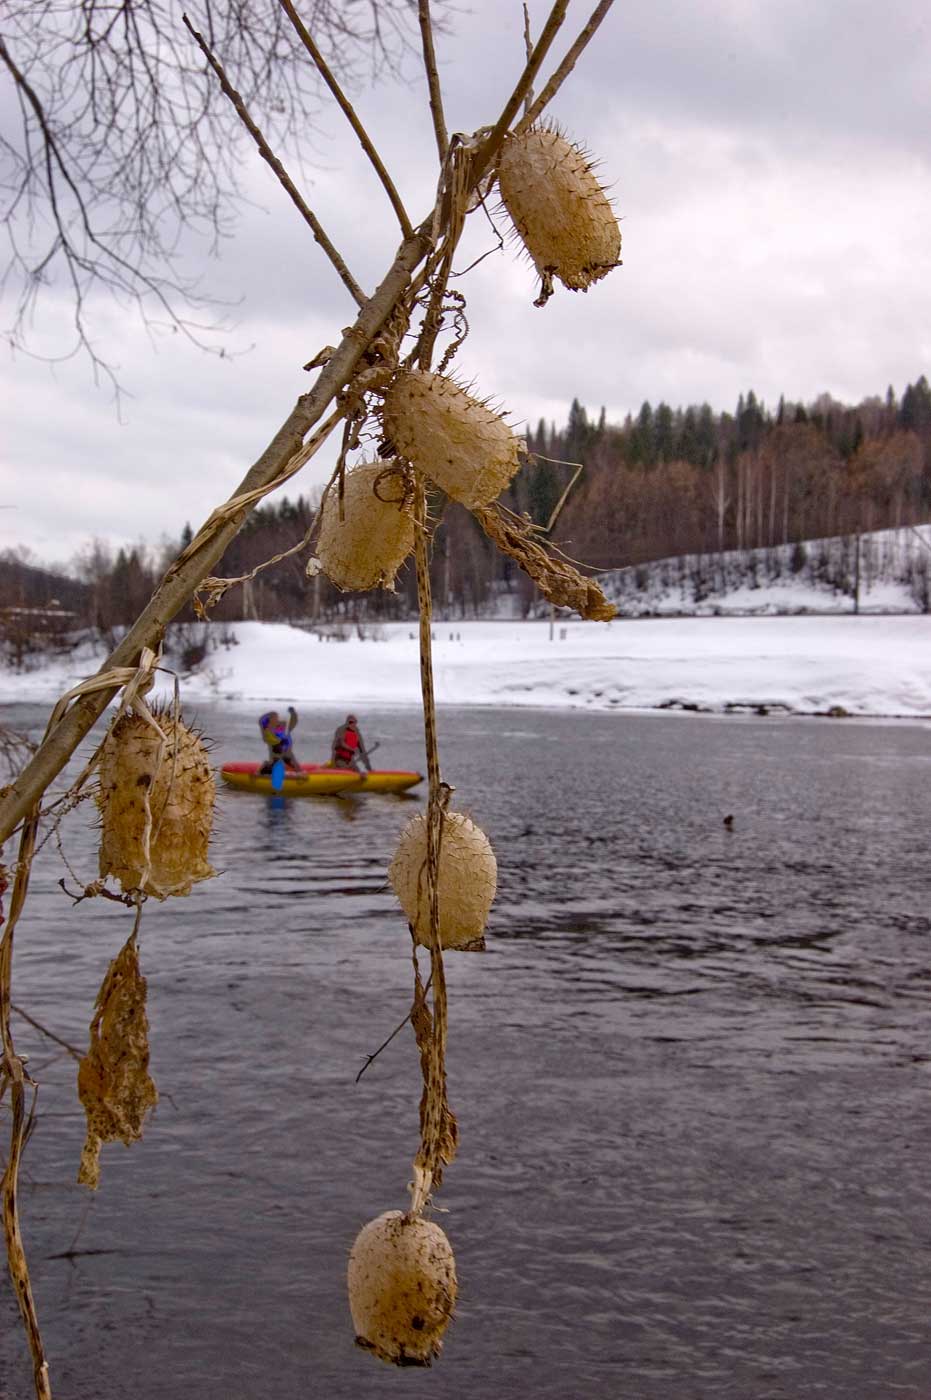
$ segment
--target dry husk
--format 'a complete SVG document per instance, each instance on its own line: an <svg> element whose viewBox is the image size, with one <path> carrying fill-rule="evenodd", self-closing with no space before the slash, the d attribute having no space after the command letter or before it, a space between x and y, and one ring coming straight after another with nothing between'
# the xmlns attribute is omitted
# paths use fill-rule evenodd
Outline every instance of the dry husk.
<svg viewBox="0 0 931 1400"><path fill-rule="evenodd" d="M586 290L620 262L621 234L612 206L583 152L567 140L553 125L543 124L506 138L499 158L498 179L502 200L518 234L544 283L543 302L554 275L570 290Z"/></svg>
<svg viewBox="0 0 931 1400"><path fill-rule="evenodd" d="M344 590L365 590L377 587L392 589L397 571L412 550L414 543L414 525L412 516L401 501L381 498L400 496L403 483L400 476L385 476L391 467L384 462L358 465L346 474L341 519L338 495L334 488L328 493L323 508L316 552L324 572L337 587ZM374 491L379 477L379 495Z"/></svg>
<svg viewBox="0 0 931 1400"><path fill-rule="evenodd" d="M215 875L207 857L216 791L205 747L200 737L167 713L160 713L156 718L168 741L163 748L157 731L139 714L123 714L112 726L104 743L99 766L100 787L97 799L101 814L100 876L118 878L125 893L139 889L158 898L189 894L194 883ZM148 832L150 850L147 862L145 845Z"/></svg>
<svg viewBox="0 0 931 1400"><path fill-rule="evenodd" d="M553 556L544 549L529 522L493 506L476 510L475 514L486 533L504 553L513 558L536 583L544 597L556 606L572 608L585 620L608 621L616 615L617 609L608 599L595 581L582 575L565 559Z"/></svg>
<svg viewBox="0 0 931 1400"><path fill-rule="evenodd" d="M520 465L519 455L525 445L514 433L505 419L446 376L413 369L397 376L384 398L384 430L394 449L438 485L447 495L469 507L490 502L506 487Z"/></svg>
<svg viewBox="0 0 931 1400"><path fill-rule="evenodd" d="M90 1029L90 1046L78 1069L78 1092L87 1117L87 1131L77 1181L95 1190L99 1183L99 1156L102 1142L121 1140L127 1146L141 1137L144 1118L158 1100L157 1088L148 1073L149 1054L146 1006L146 980L140 973L137 938L133 935L110 965L99 992Z"/></svg>
<svg viewBox="0 0 931 1400"><path fill-rule="evenodd" d="M441 1352L443 1335L452 1316L457 1294L457 1282L453 1252L441 1227L418 1216L410 1218L395 1210L384 1213L362 1228L351 1249L348 1268L349 1301L357 1343L373 1352L381 1359L399 1366L411 1365L428 1366Z"/></svg>
<svg viewBox="0 0 931 1400"><path fill-rule="evenodd" d="M444 812L438 878L439 941L444 949L479 950L484 947L483 932L496 891L497 869L495 855L486 835L462 812ZM411 925L416 943L430 947L430 909L427 885L427 819L425 814L417 814L403 831L389 870L389 880Z"/></svg>

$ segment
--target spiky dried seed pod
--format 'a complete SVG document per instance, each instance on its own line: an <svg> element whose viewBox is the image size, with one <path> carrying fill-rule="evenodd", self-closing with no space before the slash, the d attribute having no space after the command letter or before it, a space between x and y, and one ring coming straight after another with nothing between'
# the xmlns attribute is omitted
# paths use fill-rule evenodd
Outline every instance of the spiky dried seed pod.
<svg viewBox="0 0 931 1400"><path fill-rule="evenodd" d="M455 500L470 508L493 501L510 481L520 465L519 455L524 446L503 418L448 377L414 369L398 375L385 395L383 419L386 434L397 452L406 458Z"/></svg>
<svg viewBox="0 0 931 1400"><path fill-rule="evenodd" d="M140 889L161 899L171 895L189 895L193 884L216 874L207 859L216 789L202 737L164 711L155 717L167 740L163 747L158 734L142 715L124 714L112 726L105 740L99 765L99 790L97 799L101 815L100 875L117 877L124 892ZM150 845L147 876L145 849L147 831Z"/></svg>
<svg viewBox="0 0 931 1400"><path fill-rule="evenodd" d="M452 1317L457 1294L457 1282L453 1252L445 1234L437 1224L393 1210L384 1213L362 1228L351 1249L348 1267L349 1302L357 1342L383 1360L399 1366L429 1366L442 1349L442 1337Z"/></svg>
<svg viewBox="0 0 931 1400"><path fill-rule="evenodd" d="M133 934L109 966L96 1001L88 1051L79 1064L78 1091L87 1118L87 1131L77 1182L96 1190L99 1183L99 1158L102 1142L121 1140L127 1146L141 1137L144 1118L158 1100L157 1088L148 1073L149 1052L146 1007L147 983L140 970L137 938Z"/></svg>
<svg viewBox="0 0 931 1400"><path fill-rule="evenodd" d="M486 835L468 816L458 812L444 812L438 876L439 941L444 949L472 950L484 948L483 933L496 890L497 866L494 852ZM414 931L416 941L423 946L430 945L430 911L427 884L427 817L422 813L414 817L404 830L389 869L389 880Z"/></svg>
<svg viewBox="0 0 931 1400"><path fill-rule="evenodd" d="M498 179L502 200L518 234L543 281L542 301L554 275L570 290L585 290L619 263L622 236L612 206L583 152L569 141L553 126L545 123L504 139L498 166Z"/></svg>
<svg viewBox="0 0 931 1400"><path fill-rule="evenodd" d="M328 494L323 508L316 552L324 572L337 587L344 590L365 590L377 587L392 589L397 571L414 547L414 522L409 510L405 509L402 500L382 499L402 495L403 478L389 475L391 465L381 461L373 464L361 464L346 473L342 521L338 494L335 486ZM375 489L380 477L379 495Z"/></svg>

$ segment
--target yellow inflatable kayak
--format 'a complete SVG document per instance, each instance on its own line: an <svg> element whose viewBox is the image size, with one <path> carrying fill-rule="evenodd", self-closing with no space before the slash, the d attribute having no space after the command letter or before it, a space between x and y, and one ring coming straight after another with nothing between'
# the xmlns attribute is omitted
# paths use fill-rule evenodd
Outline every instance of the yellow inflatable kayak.
<svg viewBox="0 0 931 1400"><path fill-rule="evenodd" d="M400 793L423 781L422 774L412 771L375 770L361 775L351 769L344 769L323 765L303 764L299 773L286 769L280 795L289 797L361 792ZM221 769L222 780L234 789L267 795L275 795L270 774L260 772L262 765L258 763L226 763Z"/></svg>

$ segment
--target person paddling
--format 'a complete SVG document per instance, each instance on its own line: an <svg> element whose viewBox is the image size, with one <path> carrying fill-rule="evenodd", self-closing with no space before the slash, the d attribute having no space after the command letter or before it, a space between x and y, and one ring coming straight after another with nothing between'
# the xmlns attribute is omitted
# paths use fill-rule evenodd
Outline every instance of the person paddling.
<svg viewBox="0 0 931 1400"><path fill-rule="evenodd" d="M289 720L286 726L276 711L267 712L260 717L259 722L263 740L268 745L269 753L265 762L259 771L264 774L271 773L275 762L280 759L287 768L300 772L301 768L294 754L291 734L298 722L297 711L292 707L288 707Z"/></svg>
<svg viewBox="0 0 931 1400"><path fill-rule="evenodd" d="M357 719L353 714L348 714L343 725L337 728L333 738L331 762L334 767L343 768L352 768L361 774L364 770L371 772L371 763L359 729Z"/></svg>

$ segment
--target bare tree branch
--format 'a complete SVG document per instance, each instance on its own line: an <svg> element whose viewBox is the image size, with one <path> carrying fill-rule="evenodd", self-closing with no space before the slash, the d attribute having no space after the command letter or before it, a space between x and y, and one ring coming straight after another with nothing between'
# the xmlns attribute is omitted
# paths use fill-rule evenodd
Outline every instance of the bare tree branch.
<svg viewBox="0 0 931 1400"><path fill-rule="evenodd" d="M502 141L516 115L525 95L532 85L541 65L565 20L569 0L555 0L540 37L504 109L495 125L475 156L473 168L476 180L483 175L496 156Z"/></svg>
<svg viewBox="0 0 931 1400"><path fill-rule="evenodd" d="M365 295L352 276L341 255L326 233L321 223L308 205L248 112L241 96L232 86L223 68L200 33L193 28L186 13L181 19L203 52L220 83L223 91L233 105L242 122L252 137L262 157L270 166L295 205L312 230L315 240L322 248L359 307L365 306Z"/></svg>
<svg viewBox="0 0 931 1400"><path fill-rule="evenodd" d="M86 352L98 373L116 379L94 345L94 294L102 290L136 306L146 324L167 323L204 349L223 355L228 330L221 305L182 269L188 234L213 253L232 232L244 197L242 140L246 133L218 84L203 82L203 60L180 24L177 0L16 0L3 8L0 86L9 113L0 130L0 281L6 312L0 331L12 349L55 363ZM275 0L190 0L190 14L213 52L219 55L271 148L282 150L297 137L304 151L318 123L322 83L289 19ZM306 20L331 72L343 83L399 69L400 60L410 52L416 6L410 0L301 0ZM74 332L47 352L36 316L54 299L72 306ZM450 0L438 0L437 10L447 12Z"/></svg>
<svg viewBox="0 0 931 1400"><path fill-rule="evenodd" d="M528 4L524 0L523 7L525 52L527 63L531 60L533 47ZM530 111L533 101L533 88L531 84L527 90L524 101L525 116Z"/></svg>
<svg viewBox="0 0 931 1400"><path fill-rule="evenodd" d="M613 4L613 0L600 0L590 19L573 44L562 61L516 127L518 132L531 125L549 104L573 69L580 56L592 38Z"/></svg>
<svg viewBox="0 0 931 1400"><path fill-rule="evenodd" d="M298 15L290 0L278 0L311 57L321 76L349 121L385 190L398 218L403 236L407 238L412 232L412 225L394 184L366 130L326 63L319 49Z"/></svg>
<svg viewBox="0 0 931 1400"><path fill-rule="evenodd" d="M418 0L418 13L422 39L424 65L428 83L429 99L439 157L441 164L445 161L449 143L435 53L432 23L429 0Z"/></svg>

